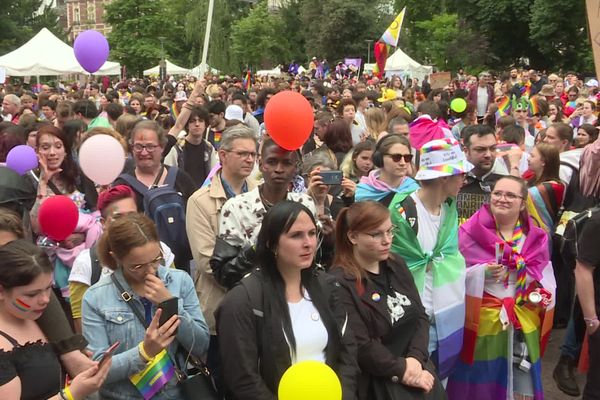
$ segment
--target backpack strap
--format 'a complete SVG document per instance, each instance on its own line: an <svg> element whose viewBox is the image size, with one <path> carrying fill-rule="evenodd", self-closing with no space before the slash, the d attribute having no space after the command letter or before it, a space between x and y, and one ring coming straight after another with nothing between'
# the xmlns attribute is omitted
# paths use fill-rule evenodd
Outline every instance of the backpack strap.
<svg viewBox="0 0 600 400"><path fill-rule="evenodd" d="M177 167L181 169L184 169L184 165L185 161L183 155L183 150L182 146L179 146L179 144L175 144L175 146L174 146L177 153Z"/></svg>
<svg viewBox="0 0 600 400"><path fill-rule="evenodd" d="M401 205L404 209L406 219L416 235L418 234L418 217L415 200L409 195L405 199L401 201Z"/></svg>
<svg viewBox="0 0 600 400"><path fill-rule="evenodd" d="M149 189L134 176L129 174L124 173L119 176L119 178L123 179L126 183L143 196L147 193Z"/></svg>
<svg viewBox="0 0 600 400"><path fill-rule="evenodd" d="M173 188L175 187L175 183L179 167L172 166L170 167L169 167L165 181L165 184L170 187Z"/></svg>
<svg viewBox="0 0 600 400"><path fill-rule="evenodd" d="M99 281L101 274L102 269L100 265L99 259L97 253L97 245L95 244L89 249L90 253L90 256L92 271L90 286L94 285L95 283Z"/></svg>

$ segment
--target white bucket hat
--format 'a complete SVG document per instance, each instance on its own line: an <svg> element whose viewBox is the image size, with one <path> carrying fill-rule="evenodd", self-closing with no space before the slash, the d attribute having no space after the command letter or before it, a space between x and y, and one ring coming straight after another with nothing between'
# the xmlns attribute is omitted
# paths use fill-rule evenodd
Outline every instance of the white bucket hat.
<svg viewBox="0 0 600 400"><path fill-rule="evenodd" d="M466 158L458 141L452 138L445 138L430 141L424 144L420 150L419 169L415 177L416 180L428 180L467 173L474 167Z"/></svg>

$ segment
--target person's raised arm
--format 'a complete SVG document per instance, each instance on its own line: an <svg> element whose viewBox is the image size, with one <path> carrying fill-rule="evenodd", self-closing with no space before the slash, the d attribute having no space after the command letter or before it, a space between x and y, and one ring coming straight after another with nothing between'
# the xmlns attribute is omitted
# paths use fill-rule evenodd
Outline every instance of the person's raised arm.
<svg viewBox="0 0 600 400"><path fill-rule="evenodd" d="M197 103L197 99L203 94L204 94L206 83L204 79L198 79L190 96L190 97L182 107L180 113L177 118L174 126L169 130L168 134L177 138L178 134L183 130L188 121L192 109Z"/></svg>

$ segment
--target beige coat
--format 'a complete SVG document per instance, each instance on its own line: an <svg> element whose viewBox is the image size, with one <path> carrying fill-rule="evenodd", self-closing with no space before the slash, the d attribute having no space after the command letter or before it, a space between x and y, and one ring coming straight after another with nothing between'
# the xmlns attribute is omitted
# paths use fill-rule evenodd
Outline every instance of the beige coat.
<svg viewBox="0 0 600 400"><path fill-rule="evenodd" d="M186 229L192 253L196 266L196 272L194 278L195 286L203 314L210 331L210 335L216 335L216 330L214 313L226 292L225 288L219 285L214 278L209 263L212 256L218 232L218 222L221 209L227 199L221 180L221 172L215 175L210 184L196 191L188 200L186 216ZM248 178L247 183L249 191L256 187L256 181Z"/></svg>

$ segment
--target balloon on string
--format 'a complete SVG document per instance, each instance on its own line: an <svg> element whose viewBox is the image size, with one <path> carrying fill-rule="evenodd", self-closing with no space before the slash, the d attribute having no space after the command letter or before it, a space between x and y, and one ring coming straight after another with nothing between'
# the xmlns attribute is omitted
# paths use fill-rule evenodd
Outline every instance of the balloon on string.
<svg viewBox="0 0 600 400"><path fill-rule="evenodd" d="M39 161L36 153L34 149L27 145L18 145L11 149L7 155L6 160L6 166L21 175L22 175L31 170L37 168Z"/></svg>
<svg viewBox="0 0 600 400"><path fill-rule="evenodd" d="M278 400L342 400L342 391L341 384L337 375L327 364L317 361L302 361L291 366L283 375L280 381L278 389Z"/></svg>
<svg viewBox="0 0 600 400"><path fill-rule="evenodd" d="M264 114L264 120L267 133L280 147L290 151L298 149L306 142L312 132L314 123L314 119L312 107L306 98L297 92L289 91L283 91L274 95L267 103Z"/></svg>
<svg viewBox="0 0 600 400"><path fill-rule="evenodd" d="M467 102L462 98L455 98L451 101L450 106L451 110L458 114L459 114L465 111L467 107Z"/></svg>
<svg viewBox="0 0 600 400"><path fill-rule="evenodd" d="M68 197L61 195L48 197L41 205L38 212L38 220L41 231L53 240L60 241L64 240L71 235L77 226L79 215L79 210L73 201Z"/></svg>
<svg viewBox="0 0 600 400"><path fill-rule="evenodd" d="M74 45L74 50L75 56L80 65L89 73L93 73L99 70L108 58L109 52L109 44L105 37L99 32L92 30L87 30L80 33L75 40Z"/></svg>
<svg viewBox="0 0 600 400"><path fill-rule="evenodd" d="M104 134L97 134L84 141L80 148L79 155L79 162L83 173L95 183L102 185L107 185L113 182L122 172L125 162L125 152L119 141L111 136Z"/></svg>

